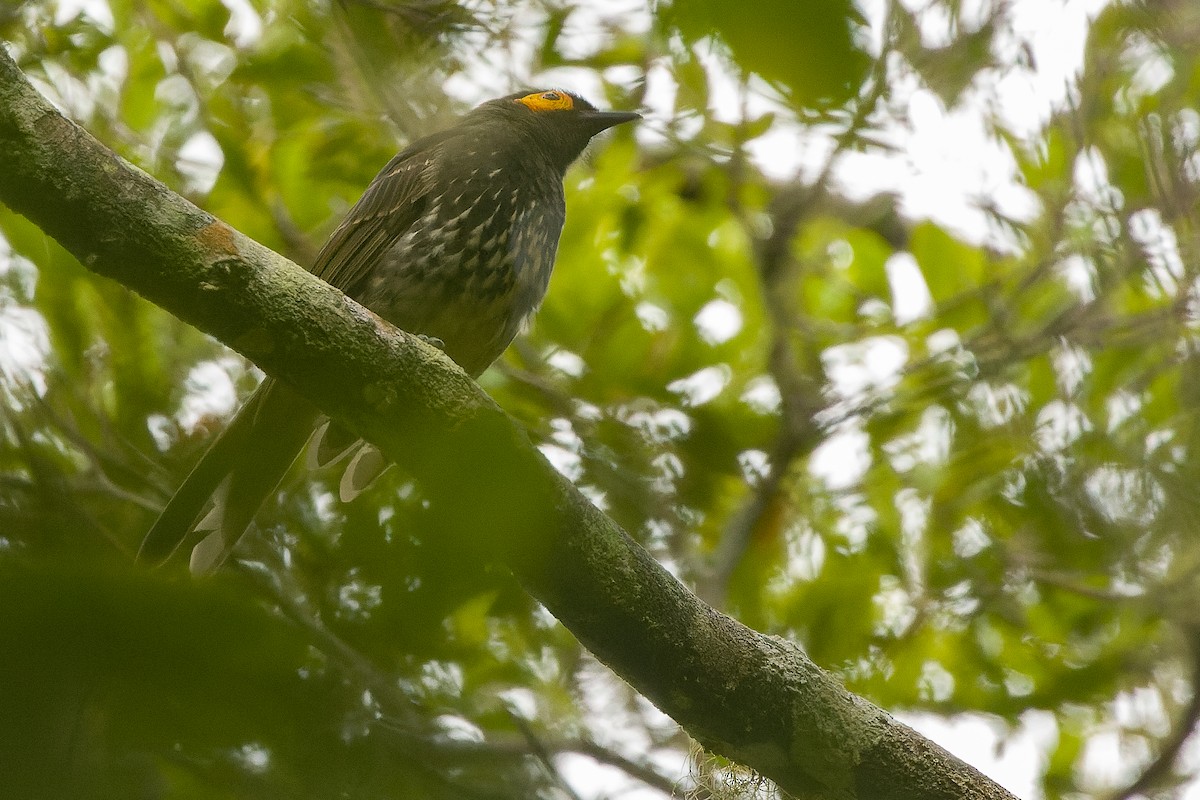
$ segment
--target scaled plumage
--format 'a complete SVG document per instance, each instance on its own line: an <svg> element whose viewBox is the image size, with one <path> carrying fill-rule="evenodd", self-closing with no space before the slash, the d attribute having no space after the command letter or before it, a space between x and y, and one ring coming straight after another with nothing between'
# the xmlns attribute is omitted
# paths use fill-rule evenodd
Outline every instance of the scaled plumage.
<svg viewBox="0 0 1200 800"><path fill-rule="evenodd" d="M505 349L545 295L565 214L562 177L597 132L638 117L633 113L599 111L581 97L559 90L518 93L482 104L450 128L417 141L393 158L380 172L319 252L311 271L404 330L441 341L447 354L474 378L480 375ZM155 563L168 557L193 529L212 531L192 552L192 572L209 572L223 562L304 445L321 417L320 412L288 387L267 378L197 464L144 539L139 557ZM354 438L332 425L323 427L311 463L325 464L350 450ZM342 484L342 497L352 496L382 464L369 453L354 457Z"/></svg>

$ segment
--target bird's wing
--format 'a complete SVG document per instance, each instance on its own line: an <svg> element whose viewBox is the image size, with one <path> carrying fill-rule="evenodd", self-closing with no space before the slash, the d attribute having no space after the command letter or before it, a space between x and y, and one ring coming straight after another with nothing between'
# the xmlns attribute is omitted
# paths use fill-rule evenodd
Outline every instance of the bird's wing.
<svg viewBox="0 0 1200 800"><path fill-rule="evenodd" d="M273 490L310 434L319 412L290 389L267 379L205 453L147 533L139 551L139 560L157 563L166 560L195 529L201 513L212 508L200 524L215 530L193 553L193 567L213 568L223 560L254 516L263 499ZM351 295L395 241L402 237L425 210L441 146L450 134L440 133L415 142L386 165L320 251L311 272Z"/></svg>
<svg viewBox="0 0 1200 800"><path fill-rule="evenodd" d="M321 249L310 271L335 287L353 295L361 282L395 242L402 237L426 210L444 135L435 135L418 141L392 159L380 172Z"/></svg>

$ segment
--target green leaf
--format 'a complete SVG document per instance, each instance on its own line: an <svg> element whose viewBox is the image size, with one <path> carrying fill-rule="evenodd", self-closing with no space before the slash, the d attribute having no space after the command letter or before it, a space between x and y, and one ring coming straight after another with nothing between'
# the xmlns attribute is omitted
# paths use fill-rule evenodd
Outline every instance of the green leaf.
<svg viewBox="0 0 1200 800"><path fill-rule="evenodd" d="M852 98L865 78L868 60L865 54L854 46L852 32L860 18L853 2L845 0L797 5L789 0L771 0L750 4L729 3L722 0L677 0L663 12L688 40L693 42L714 34L728 45L737 65L770 81L781 83L789 89L793 101L800 106L839 104Z"/></svg>

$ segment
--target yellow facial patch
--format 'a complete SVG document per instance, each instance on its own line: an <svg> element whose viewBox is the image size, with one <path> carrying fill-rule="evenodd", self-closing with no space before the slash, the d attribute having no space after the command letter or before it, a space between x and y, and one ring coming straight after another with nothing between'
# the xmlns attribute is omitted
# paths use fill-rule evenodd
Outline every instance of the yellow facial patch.
<svg viewBox="0 0 1200 800"><path fill-rule="evenodd" d="M574 107L573 98L565 92L554 90L550 90L527 95L514 101L525 105L534 112L541 112L570 110Z"/></svg>

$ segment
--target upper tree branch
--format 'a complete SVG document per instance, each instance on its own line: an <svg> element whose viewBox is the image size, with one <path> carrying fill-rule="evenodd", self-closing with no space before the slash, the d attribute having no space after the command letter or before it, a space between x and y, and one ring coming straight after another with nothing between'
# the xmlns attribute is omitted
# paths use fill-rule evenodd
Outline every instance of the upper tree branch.
<svg viewBox="0 0 1200 800"><path fill-rule="evenodd" d="M241 352L405 465L466 536L463 543L502 561L589 649L711 749L759 771L795 795L825 798L999 798L1010 796L983 776L845 689L789 643L757 633L704 605L550 467L521 431L469 378L433 349L388 325L329 286L191 204L113 154L41 99L0 47L0 199L58 240L90 269L126 285Z"/></svg>

